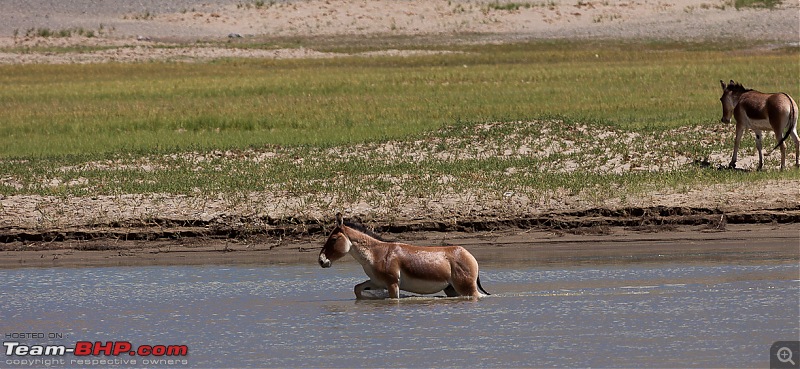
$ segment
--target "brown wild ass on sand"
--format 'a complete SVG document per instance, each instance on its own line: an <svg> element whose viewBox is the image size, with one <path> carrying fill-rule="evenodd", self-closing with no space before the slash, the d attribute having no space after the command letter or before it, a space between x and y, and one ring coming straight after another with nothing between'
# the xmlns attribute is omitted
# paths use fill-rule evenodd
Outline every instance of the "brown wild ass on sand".
<svg viewBox="0 0 800 369"><path fill-rule="evenodd" d="M424 247L395 242L385 242L354 224L345 224L341 212L336 217L336 226L329 236L319 255L319 265L324 268L331 267L332 262L350 253L362 266L369 279L355 286L354 293L358 299L364 298L362 291L369 289L388 289L389 298L400 298L399 290L422 294L432 294L443 290L447 296L462 296L477 298L484 296L478 290L489 295L480 285L478 264L475 258L465 249L459 246L435 247Z"/></svg>
<svg viewBox="0 0 800 369"><path fill-rule="evenodd" d="M767 155L777 148L781 148L781 170L785 169L786 149L785 141L791 135L795 145L795 166L800 167L799 157L800 153L800 140L796 131L798 116L798 107L794 100L786 93L778 93L768 94L745 88L740 84L731 80L728 85L721 81L723 93L720 99L723 110L722 122L730 123L732 114L736 121L736 132L732 159L729 165L732 169L736 167L737 155L742 135L746 128L753 130L756 136L756 145L759 157L759 164L757 169L761 170L763 166L762 143L762 130L771 129L775 134L779 142Z"/></svg>

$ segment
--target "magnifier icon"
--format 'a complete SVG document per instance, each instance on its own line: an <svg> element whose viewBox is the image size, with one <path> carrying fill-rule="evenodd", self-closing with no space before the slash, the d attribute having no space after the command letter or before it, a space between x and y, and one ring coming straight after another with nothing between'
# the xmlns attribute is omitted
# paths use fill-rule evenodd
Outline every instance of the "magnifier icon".
<svg viewBox="0 0 800 369"><path fill-rule="evenodd" d="M793 354L792 353L791 349L787 347L782 347L777 351L776 355L778 360L782 363L791 363L792 365L796 365L796 364L792 359Z"/></svg>

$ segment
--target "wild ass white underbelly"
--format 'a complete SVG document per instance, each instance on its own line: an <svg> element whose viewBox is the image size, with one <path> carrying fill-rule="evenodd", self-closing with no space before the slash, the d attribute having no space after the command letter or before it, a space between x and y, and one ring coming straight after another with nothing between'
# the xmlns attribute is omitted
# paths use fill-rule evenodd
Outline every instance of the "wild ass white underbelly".
<svg viewBox="0 0 800 369"><path fill-rule="evenodd" d="M414 278L401 274L400 279L400 289L405 291L422 294L431 294L439 292L445 289L450 284L446 281L428 280Z"/></svg>
<svg viewBox="0 0 800 369"><path fill-rule="evenodd" d="M451 284L446 280L429 280L411 277L401 271L400 274L400 290L422 294L429 294L438 292L443 290ZM370 261L356 256L356 260L360 263L366 275L367 275L374 285L383 288L388 288L385 281L377 277L377 274Z"/></svg>
<svg viewBox="0 0 800 369"><path fill-rule="evenodd" d="M449 282L445 280L440 281L436 280L428 280L411 277L401 272L399 280L399 289L410 292L421 294L431 294L439 292L445 289L449 284ZM388 288L385 282L378 277L370 263L363 263L362 268L374 285L383 288Z"/></svg>

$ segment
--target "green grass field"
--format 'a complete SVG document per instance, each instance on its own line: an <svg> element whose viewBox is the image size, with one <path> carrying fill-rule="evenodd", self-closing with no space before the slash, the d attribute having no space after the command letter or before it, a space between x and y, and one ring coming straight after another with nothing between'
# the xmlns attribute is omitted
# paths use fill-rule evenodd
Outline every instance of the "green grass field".
<svg viewBox="0 0 800 369"><path fill-rule="evenodd" d="M635 130L706 124L720 118L718 79L735 79L764 91L784 91L797 96L798 50L772 52L765 55L719 51L686 50L683 46L655 45L534 43L504 46L462 47L459 54L416 57L351 58L295 61L231 60L208 64L159 64L32 65L0 67L0 110L0 157L51 157L69 154L89 155L113 152L171 152L189 149L239 148L267 144L296 145L329 145L402 138L455 123L534 119L558 115Z"/></svg>
<svg viewBox="0 0 800 369"><path fill-rule="evenodd" d="M201 195L280 191L330 206L359 201L389 207L405 198L429 198L479 189L495 200L513 188L533 199L545 198L559 189L601 201L605 196L647 191L664 186L681 189L701 184L800 178L799 170L777 172L773 154L769 172L747 174L676 164L663 157L685 156L699 161L711 153L731 151L733 131L707 140L702 127L720 130L719 80L734 79L762 91L782 91L800 97L798 47L754 53L728 49L727 45L558 41L502 45L435 47L449 54L406 57L349 57L307 60L223 60L210 63L167 63L71 65L0 65L0 194L34 194L84 196L131 193L163 193ZM543 155L503 154L520 149L514 142L542 135L557 145L566 138L571 145ZM547 121L546 127L502 124L480 131L486 123ZM604 170L614 160L650 170ZM450 152L466 152L479 145L496 148L444 160ZM384 149L388 141L405 149L392 153ZM614 138L630 134L637 136L624 144ZM594 130L612 133L601 140L592 135ZM402 159L412 151L420 160ZM752 154L752 139L742 145ZM550 143L531 140L533 147ZM576 126L589 127L578 133Z"/></svg>

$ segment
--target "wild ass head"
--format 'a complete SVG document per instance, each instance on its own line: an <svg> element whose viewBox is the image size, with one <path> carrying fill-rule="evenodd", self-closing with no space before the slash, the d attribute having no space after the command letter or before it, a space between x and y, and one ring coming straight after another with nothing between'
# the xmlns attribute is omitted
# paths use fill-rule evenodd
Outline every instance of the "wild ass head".
<svg viewBox="0 0 800 369"><path fill-rule="evenodd" d="M344 221L341 213L337 213L336 218L336 225L326 241L319 255L319 263L321 267L326 268L331 267L333 261L337 260L345 256L350 250L352 243L344 232Z"/></svg>
<svg viewBox="0 0 800 369"><path fill-rule="evenodd" d="M720 81L723 92L720 100L722 104L722 108L723 112L721 120L724 123L730 123L734 109L737 104L742 93L749 91L740 84L732 80L726 85L721 79Z"/></svg>

